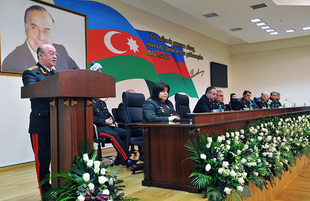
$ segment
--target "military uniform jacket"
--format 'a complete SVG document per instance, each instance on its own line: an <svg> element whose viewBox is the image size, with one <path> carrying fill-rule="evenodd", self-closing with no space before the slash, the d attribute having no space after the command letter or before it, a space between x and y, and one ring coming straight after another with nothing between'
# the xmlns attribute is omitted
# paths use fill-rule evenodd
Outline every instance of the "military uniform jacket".
<svg viewBox="0 0 310 201"><path fill-rule="evenodd" d="M143 104L143 118L142 122L145 123L163 122L167 122L169 121L168 117L170 116L177 115L176 111L174 109L173 105L170 101L162 102L159 104L155 101L151 99L147 99Z"/></svg>
<svg viewBox="0 0 310 201"><path fill-rule="evenodd" d="M203 95L199 100L196 105L193 112L196 113L212 112L213 108L213 103L214 105L213 101L212 101L205 95Z"/></svg>
<svg viewBox="0 0 310 201"><path fill-rule="evenodd" d="M261 99L256 102L256 103L259 108L262 109L263 107L268 108L268 103Z"/></svg>
<svg viewBox="0 0 310 201"><path fill-rule="evenodd" d="M241 109L243 110L245 108L250 108L250 104L251 104L253 109L258 109L258 107L254 101L253 100L247 101L245 99L241 98L240 101L239 99L236 105L237 105L237 110L241 110Z"/></svg>
<svg viewBox="0 0 310 201"><path fill-rule="evenodd" d="M272 101L270 105L271 108L278 108L283 105L277 100L275 100L269 99Z"/></svg>
<svg viewBox="0 0 310 201"><path fill-rule="evenodd" d="M225 102L222 102L214 101L215 105L214 103L213 109L219 109L219 105L221 105L222 109L222 111L229 111L229 110L224 103Z"/></svg>
<svg viewBox="0 0 310 201"><path fill-rule="evenodd" d="M50 132L50 118L49 99L47 98L32 98L31 100L30 98L31 104L30 122L29 129L29 133L40 134L49 134ZM52 73L48 71L39 63L37 63L37 66L34 66L27 69L23 72L22 78L24 86L25 86L36 83L47 78L56 73L56 71L52 69Z"/></svg>
<svg viewBox="0 0 310 201"><path fill-rule="evenodd" d="M100 127L105 126L109 126L106 123L106 119L108 119L113 116L109 113L109 112L105 102L101 100L97 99L93 99L93 120L94 124Z"/></svg>

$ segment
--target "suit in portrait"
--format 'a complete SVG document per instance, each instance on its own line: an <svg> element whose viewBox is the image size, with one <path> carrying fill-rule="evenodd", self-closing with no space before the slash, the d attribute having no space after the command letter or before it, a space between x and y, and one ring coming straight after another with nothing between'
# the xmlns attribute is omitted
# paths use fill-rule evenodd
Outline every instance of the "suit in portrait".
<svg viewBox="0 0 310 201"><path fill-rule="evenodd" d="M21 45L16 47L3 61L1 68L2 71L9 72L22 72L26 70L26 69L35 65L36 65L36 62L31 53L29 49L26 41ZM71 69L79 69L79 68L73 59L69 56L67 51L66 50L63 45L57 44L53 44L53 45L56 49L59 55L57 59L57 63L55 66L57 71L61 71Z"/></svg>

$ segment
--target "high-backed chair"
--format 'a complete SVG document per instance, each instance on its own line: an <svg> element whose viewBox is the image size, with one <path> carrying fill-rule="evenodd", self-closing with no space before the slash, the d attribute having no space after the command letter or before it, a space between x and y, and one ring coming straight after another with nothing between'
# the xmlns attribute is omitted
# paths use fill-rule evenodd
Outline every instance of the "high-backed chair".
<svg viewBox="0 0 310 201"><path fill-rule="evenodd" d="M98 143L97 144L97 152L98 160L102 161L102 160L106 159L110 161L111 162L107 165L113 166L114 164L114 160L112 159L113 155L109 155L109 156L102 157L102 155L101 150L103 146L104 148L106 143L110 143L110 142L107 138L99 136L98 133L97 127L94 123L93 125L94 135L94 142Z"/></svg>
<svg viewBox="0 0 310 201"><path fill-rule="evenodd" d="M177 93L175 95L175 103L176 111L179 116L181 119L185 118L189 118L191 117L187 114L190 113L191 113L189 105L189 97L186 95L181 94Z"/></svg>
<svg viewBox="0 0 310 201"><path fill-rule="evenodd" d="M232 97L231 102L231 110L240 110L238 103L238 101L243 97Z"/></svg>
<svg viewBox="0 0 310 201"><path fill-rule="evenodd" d="M122 119L119 117L118 108L112 108L112 114L114 118L114 120L119 128L124 128L124 124L125 122L120 120Z"/></svg>
<svg viewBox="0 0 310 201"><path fill-rule="evenodd" d="M142 123L143 114L142 113L142 107L145 100L144 94L138 93L123 92L122 96L125 114L125 122L125 126L128 131L127 143L128 141L127 148L131 145L135 145L139 146L140 156L142 156L142 152L143 138L142 133L143 135L143 128L139 126L133 125L126 125L127 124L138 123ZM141 165L136 168L131 168L134 174L136 170L143 169L143 165L142 167Z"/></svg>

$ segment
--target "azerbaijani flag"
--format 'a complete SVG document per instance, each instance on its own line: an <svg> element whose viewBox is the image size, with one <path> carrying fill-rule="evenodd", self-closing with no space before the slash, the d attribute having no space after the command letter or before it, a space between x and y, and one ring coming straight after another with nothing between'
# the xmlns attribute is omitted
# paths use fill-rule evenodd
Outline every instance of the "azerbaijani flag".
<svg viewBox="0 0 310 201"><path fill-rule="evenodd" d="M139 78L147 80L155 83L160 81L153 64L151 60L147 58L145 46L136 31L128 21L118 12L112 8L104 4L98 2L92 1L64 0L54 0L55 5L59 6L87 15L87 25L88 55L88 63L92 62L96 62L101 64L103 72L112 76L115 77L116 81L117 82L129 79Z"/></svg>
<svg viewBox="0 0 310 201"><path fill-rule="evenodd" d="M170 85L170 91L169 96L172 96L176 93L183 92L192 97L199 98L184 61L184 56L165 51L150 48L145 45L149 40L148 36L150 32L146 31L135 30L129 22L118 12L112 8L104 4L93 1L67 0L54 0L55 5L59 6L87 15L88 63L95 62L102 64L102 72L114 76L117 82L129 79L140 78L145 79L150 91L153 84L159 81L163 81ZM170 60L157 57L147 56L147 50L153 50L154 52L169 55ZM153 41L158 44L167 45L159 41Z"/></svg>

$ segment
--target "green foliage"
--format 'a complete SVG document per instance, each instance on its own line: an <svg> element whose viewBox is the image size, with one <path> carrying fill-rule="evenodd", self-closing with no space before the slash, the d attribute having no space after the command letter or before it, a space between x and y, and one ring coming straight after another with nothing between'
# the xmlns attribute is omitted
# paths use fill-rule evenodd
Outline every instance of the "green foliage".
<svg viewBox="0 0 310 201"><path fill-rule="evenodd" d="M254 183L260 190L267 189L274 186L274 181L275 177L281 178L284 172L289 171L296 163L296 157L301 158L304 154L309 158L310 144L310 114L302 114L298 115L286 115L283 117L277 117L263 118L249 124L243 129L234 130L230 129L220 135L213 133L211 138L209 134L204 133L198 137L190 139L185 146L190 152L189 158L196 164L196 171L191 174L192 184L204 192L204 197L209 198L209 201L226 200L240 200L250 197L250 191L247 186L248 182Z"/></svg>

